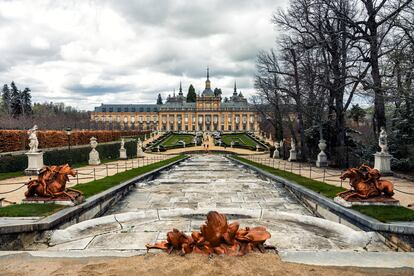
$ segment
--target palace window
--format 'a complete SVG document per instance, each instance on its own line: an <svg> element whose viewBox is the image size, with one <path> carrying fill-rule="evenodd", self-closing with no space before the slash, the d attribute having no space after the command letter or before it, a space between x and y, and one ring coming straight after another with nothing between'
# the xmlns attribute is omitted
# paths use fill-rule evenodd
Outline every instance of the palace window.
<svg viewBox="0 0 414 276"><path fill-rule="evenodd" d="M142 123L143 121L143 116L139 116L139 123Z"/></svg>
<svg viewBox="0 0 414 276"><path fill-rule="evenodd" d="M106 112L106 108L102 108L102 112Z"/></svg>
<svg viewBox="0 0 414 276"><path fill-rule="evenodd" d="M134 106L132 109L131 107L131 112L135 112L136 110Z"/></svg>
<svg viewBox="0 0 414 276"><path fill-rule="evenodd" d="M124 119L124 123L127 123L128 121L128 119L125 115Z"/></svg>
<svg viewBox="0 0 414 276"><path fill-rule="evenodd" d="M113 112L113 108L111 106L109 109L109 112Z"/></svg>
<svg viewBox="0 0 414 276"><path fill-rule="evenodd" d="M150 116L146 116L146 122L149 123L150 121Z"/></svg>
<svg viewBox="0 0 414 276"><path fill-rule="evenodd" d="M128 112L128 107L125 107L124 110L124 112Z"/></svg>
<svg viewBox="0 0 414 276"><path fill-rule="evenodd" d="M141 106L139 109L139 112L143 112L144 110L143 106L142 108Z"/></svg>
<svg viewBox="0 0 414 276"><path fill-rule="evenodd" d="M117 116L117 122L119 123L121 120L120 116Z"/></svg>
<svg viewBox="0 0 414 276"><path fill-rule="evenodd" d="M151 112L151 108L149 107L147 107L146 111L149 112Z"/></svg>
<svg viewBox="0 0 414 276"><path fill-rule="evenodd" d="M119 106L117 109L117 112L121 112L122 110Z"/></svg>

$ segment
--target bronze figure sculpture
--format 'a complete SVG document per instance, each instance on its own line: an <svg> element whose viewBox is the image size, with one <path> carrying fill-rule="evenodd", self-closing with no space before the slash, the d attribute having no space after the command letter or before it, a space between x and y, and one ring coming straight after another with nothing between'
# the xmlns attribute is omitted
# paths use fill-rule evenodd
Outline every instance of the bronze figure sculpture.
<svg viewBox="0 0 414 276"><path fill-rule="evenodd" d="M146 245L147 249L161 249L170 253L177 249L182 256L189 253L218 254L224 254L236 256L240 256L252 251L258 250L263 253L267 249L277 249L273 246L265 245L265 241L271 237L270 233L265 228L261 226L250 228L240 228L239 223L235 222L228 224L226 216L215 211L210 211L207 215L207 220L205 224L200 226L200 232L194 231L190 236L176 229L167 233L167 240L162 242Z"/></svg>
<svg viewBox="0 0 414 276"><path fill-rule="evenodd" d="M71 200L71 201L75 201L77 197L82 195L82 192L72 188L67 188L66 184L69 180L68 175L76 176L76 171L71 168L68 164L58 166L54 166L46 167L42 168L38 175L38 179L32 180L27 183L28 189L25 194L26 199L35 197L58 198L67 198Z"/></svg>
<svg viewBox="0 0 414 276"><path fill-rule="evenodd" d="M383 196L387 198L391 198L394 195L392 182L385 180L380 179L381 175L379 171L368 166L364 164L358 168L350 168L341 174L340 179L344 180L348 178L350 182L349 182L352 189L336 194L344 199L344 200L348 200L352 198L365 199Z"/></svg>

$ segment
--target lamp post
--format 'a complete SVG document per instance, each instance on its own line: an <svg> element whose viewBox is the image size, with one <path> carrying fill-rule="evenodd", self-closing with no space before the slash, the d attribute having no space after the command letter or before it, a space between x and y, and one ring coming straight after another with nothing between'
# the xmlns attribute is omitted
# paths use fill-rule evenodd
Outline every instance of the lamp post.
<svg viewBox="0 0 414 276"><path fill-rule="evenodd" d="M346 154L346 167L348 170L349 166L349 148L350 134L347 129L346 131L345 129L345 138Z"/></svg>
<svg viewBox="0 0 414 276"><path fill-rule="evenodd" d="M68 137L68 149L70 152L71 146L71 139L72 129L71 127L67 127L65 130Z"/></svg>

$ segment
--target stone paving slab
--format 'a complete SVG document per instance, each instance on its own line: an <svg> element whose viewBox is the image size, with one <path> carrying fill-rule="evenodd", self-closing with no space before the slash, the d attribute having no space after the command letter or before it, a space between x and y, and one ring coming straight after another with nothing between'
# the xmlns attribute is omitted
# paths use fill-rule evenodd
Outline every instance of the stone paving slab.
<svg viewBox="0 0 414 276"><path fill-rule="evenodd" d="M315 251L283 251L279 252L279 255L283 261L297 263L327 266L353 266L364 267L381 268L414 267L414 252L365 252L343 251Z"/></svg>

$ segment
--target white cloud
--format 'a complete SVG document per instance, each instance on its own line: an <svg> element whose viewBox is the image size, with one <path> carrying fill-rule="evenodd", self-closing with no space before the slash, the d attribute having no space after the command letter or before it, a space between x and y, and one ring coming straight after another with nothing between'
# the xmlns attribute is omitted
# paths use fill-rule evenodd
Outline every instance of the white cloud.
<svg viewBox="0 0 414 276"><path fill-rule="evenodd" d="M87 1L76 0L66 1L39 0L11 1L0 1L0 51L2 55L0 62L0 83L8 83L14 80L19 87L31 87L34 101L61 101L82 109L91 109L101 103L143 102L148 103L155 102L157 93L162 93L165 98L182 80L185 91L191 82L198 91L203 89L206 66L210 66L213 87L221 87L225 95L231 95L234 81L238 81L238 86L246 96L252 95L256 53L260 49L267 49L273 46L275 34L269 19L277 7L285 5L286 0L277 1L271 0L210 0L177 1L156 0L119 1L115 0Z"/></svg>

